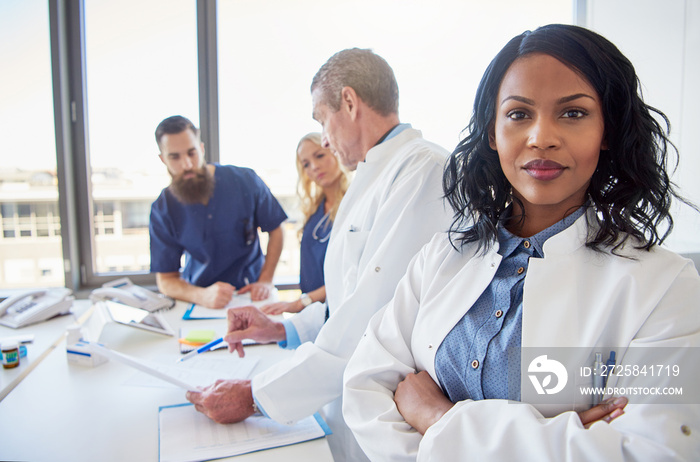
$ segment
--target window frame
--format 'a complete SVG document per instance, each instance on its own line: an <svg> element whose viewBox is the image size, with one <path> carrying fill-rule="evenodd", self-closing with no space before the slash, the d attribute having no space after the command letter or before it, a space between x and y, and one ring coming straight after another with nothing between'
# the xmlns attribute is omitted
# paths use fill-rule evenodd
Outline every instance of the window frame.
<svg viewBox="0 0 700 462"><path fill-rule="evenodd" d="M91 289L119 277L128 276L134 283L148 286L155 285L155 275L149 272L128 272L98 273L95 266L93 208L88 130L84 0L49 0L50 41L57 165L59 209L65 278L65 286L75 291ZM198 71L199 79L198 86L200 118L202 129L202 140L208 148L205 155L207 162L219 162L217 55L217 0L194 0L196 4Z"/></svg>

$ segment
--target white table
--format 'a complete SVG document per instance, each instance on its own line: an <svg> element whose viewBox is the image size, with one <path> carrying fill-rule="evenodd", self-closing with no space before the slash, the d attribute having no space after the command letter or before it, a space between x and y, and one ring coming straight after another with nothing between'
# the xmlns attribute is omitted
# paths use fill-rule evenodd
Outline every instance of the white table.
<svg viewBox="0 0 700 462"><path fill-rule="evenodd" d="M93 368L81 366L67 362L64 339L0 404L0 460L63 461L158 461L158 407L187 402L183 390L172 388L151 388L126 385L126 381L135 374L135 370L123 364L111 361ZM174 359L180 356L177 339L125 326L117 326L108 332L109 347L130 355L151 359L168 354ZM326 438L300 444L253 453L222 460L235 460L240 462L285 461L333 461ZM253 374L292 354L274 345L246 347L246 357L259 359ZM213 321L180 321L186 305L179 302L176 307L165 313L165 317L176 331L183 322L189 327L202 328L210 327ZM206 353L235 361L238 355L223 350Z"/></svg>

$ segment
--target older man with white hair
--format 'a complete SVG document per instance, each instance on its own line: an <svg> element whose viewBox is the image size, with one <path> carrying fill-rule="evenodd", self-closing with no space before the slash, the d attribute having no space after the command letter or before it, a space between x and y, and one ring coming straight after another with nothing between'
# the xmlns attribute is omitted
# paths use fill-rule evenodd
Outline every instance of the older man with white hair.
<svg viewBox="0 0 700 462"><path fill-rule="evenodd" d="M336 53L319 70L312 82L313 117L323 126L323 144L335 151L345 166L357 172L341 204L335 220L324 265L327 295L326 305L315 303L285 322L275 323L253 307L229 310L229 332L225 338L231 348L243 353L241 341L249 337L263 342L278 341L284 347L297 348L293 357L255 376L252 381L220 381L201 392L188 392L188 398L199 410L218 422L241 421L258 409L277 422L290 423L322 410L333 432L328 439L335 461L360 461L366 458L343 420L341 402L343 372L371 317L389 301L412 256L436 233L448 229L451 219L442 199L441 179L447 151L423 139L420 132L398 121L398 88L393 71L384 59L369 50L349 49Z"/></svg>

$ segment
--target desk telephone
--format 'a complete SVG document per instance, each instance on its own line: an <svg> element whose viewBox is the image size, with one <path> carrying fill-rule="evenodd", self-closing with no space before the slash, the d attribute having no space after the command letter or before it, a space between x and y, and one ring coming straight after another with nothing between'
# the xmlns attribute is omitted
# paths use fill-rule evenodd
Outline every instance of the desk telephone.
<svg viewBox="0 0 700 462"><path fill-rule="evenodd" d="M17 328L49 319L57 315L69 313L73 303L74 298L71 291L66 288L56 288L54 289L47 289L27 291L10 297L0 303L0 324L13 328Z"/></svg>
<svg viewBox="0 0 700 462"><path fill-rule="evenodd" d="M91 292L90 299L94 302L105 300L114 301L134 307L144 309L150 312L153 312L173 307L175 303L173 300L132 283L130 279L125 277L106 283L100 288L96 289Z"/></svg>

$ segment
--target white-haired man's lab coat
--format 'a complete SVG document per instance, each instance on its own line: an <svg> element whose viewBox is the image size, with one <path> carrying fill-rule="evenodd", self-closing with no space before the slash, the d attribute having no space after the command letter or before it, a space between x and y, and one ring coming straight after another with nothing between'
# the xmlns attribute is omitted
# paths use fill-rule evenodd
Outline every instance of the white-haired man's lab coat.
<svg viewBox="0 0 700 462"><path fill-rule="evenodd" d="M451 221L451 214L442 199L442 174L448 152L438 146L423 140L420 131L409 128L369 150L365 160L358 165L354 178L340 205L333 227L324 265L329 318L326 322L326 305L312 304L292 319L303 343L290 360L283 362L253 378L252 385L255 398L268 415L276 421L289 423L312 414L325 406L324 414L333 433L328 439L335 460L362 461L364 456L342 418L341 409L342 376L347 362L373 314L389 301L412 256L437 232L446 231Z"/></svg>

